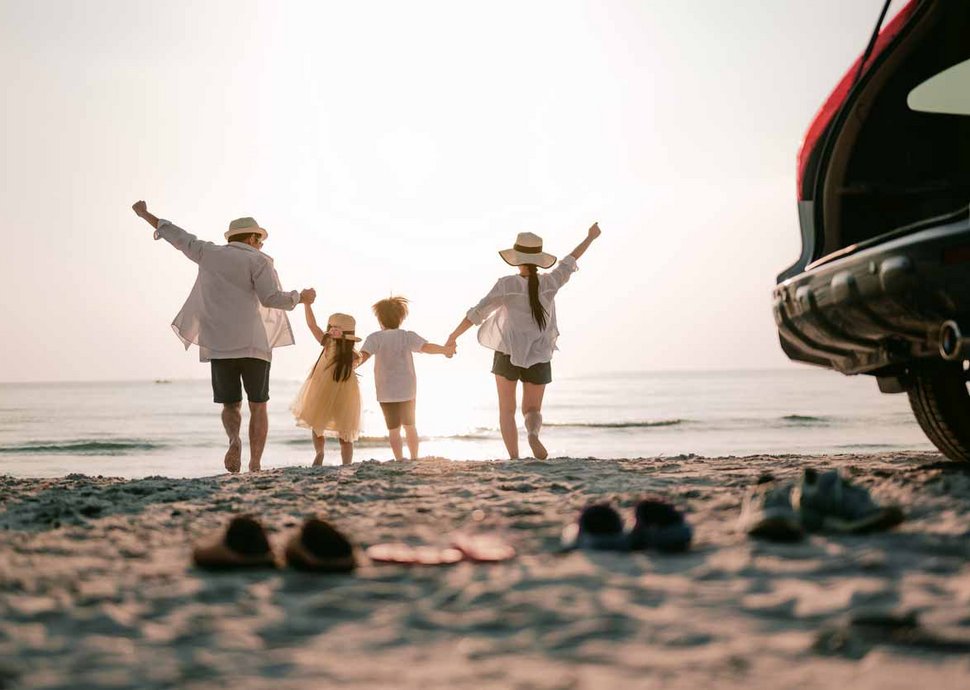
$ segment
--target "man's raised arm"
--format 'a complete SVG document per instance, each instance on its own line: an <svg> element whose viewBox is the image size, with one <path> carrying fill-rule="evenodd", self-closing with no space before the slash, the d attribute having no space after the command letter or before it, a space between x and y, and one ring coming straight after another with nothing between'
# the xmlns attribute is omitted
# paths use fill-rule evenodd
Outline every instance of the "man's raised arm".
<svg viewBox="0 0 970 690"><path fill-rule="evenodd" d="M142 200L138 200L132 207L133 211L140 217L150 224L152 227L157 229L158 225L159 219L148 211L146 202Z"/></svg>
<svg viewBox="0 0 970 690"><path fill-rule="evenodd" d="M155 228L154 239L164 239L177 249L181 251L190 259L196 263L201 261L203 250L206 245L211 245L210 242L203 241L166 220L160 219L148 211L146 202L141 200L132 205L133 212Z"/></svg>

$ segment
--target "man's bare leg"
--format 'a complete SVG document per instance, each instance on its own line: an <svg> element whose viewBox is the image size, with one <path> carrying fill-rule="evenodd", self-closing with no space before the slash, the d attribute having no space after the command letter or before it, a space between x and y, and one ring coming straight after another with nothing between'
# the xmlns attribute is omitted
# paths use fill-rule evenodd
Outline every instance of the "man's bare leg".
<svg viewBox="0 0 970 690"><path fill-rule="evenodd" d="M400 431L400 427L388 430L389 441L395 460L399 461L403 460L403 446Z"/></svg>
<svg viewBox="0 0 970 690"><path fill-rule="evenodd" d="M315 455L312 466L322 466L324 457L325 438L322 436L318 436L311 430L311 434L315 451Z"/></svg>
<svg viewBox="0 0 970 690"><path fill-rule="evenodd" d="M495 374L499 403L500 426L502 436L510 458L514 460L519 458L518 441L518 433L515 420L516 406L516 391L517 381L509 380L502 376Z"/></svg>
<svg viewBox="0 0 970 690"><path fill-rule="evenodd" d="M415 425L404 425L408 448L411 460L417 460L419 456L419 439Z"/></svg>
<svg viewBox="0 0 970 690"><path fill-rule="evenodd" d="M353 453L353 443L339 439L342 462L343 465L349 465L352 463Z"/></svg>
<svg viewBox="0 0 970 690"><path fill-rule="evenodd" d="M250 402L249 406L251 415L249 425L250 460L249 465L249 471L260 471L261 458L264 448L268 431L268 420L267 403L256 403Z"/></svg>
<svg viewBox="0 0 970 690"><path fill-rule="evenodd" d="M229 446L224 459L224 467L231 473L238 473L241 468L241 441L240 437L241 417L241 403L224 404L221 416L223 425L229 440Z"/></svg>

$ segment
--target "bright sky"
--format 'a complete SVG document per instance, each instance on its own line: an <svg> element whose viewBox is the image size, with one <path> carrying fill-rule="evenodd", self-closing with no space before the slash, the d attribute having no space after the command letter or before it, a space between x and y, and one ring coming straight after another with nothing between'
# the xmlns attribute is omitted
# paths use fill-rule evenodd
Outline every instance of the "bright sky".
<svg viewBox="0 0 970 690"><path fill-rule="evenodd" d="M192 286L197 267L163 242L152 242L149 228L129 210L135 200L203 238L220 242L230 219L252 214L272 233L266 245L286 289L318 288L317 316L340 310L357 316L359 333L378 328L368 305L393 292L412 298L410 328L439 343L507 268L497 255L521 230L538 233L553 254L566 255L597 219L604 231L557 300L561 335L555 365L558 376L606 370L791 367L778 345L769 299L775 276L800 253L794 181L796 151L813 114L867 41L883 0L666 0L510 2L279 2L172 0L0 0L0 76L3 86L0 210L5 240L0 265L4 343L0 381L185 378L208 377L194 349L185 353L169 326ZM302 378L318 352L298 309L290 315L299 341L274 357L274 377ZM469 333L460 342L456 370L486 370L490 359Z"/></svg>

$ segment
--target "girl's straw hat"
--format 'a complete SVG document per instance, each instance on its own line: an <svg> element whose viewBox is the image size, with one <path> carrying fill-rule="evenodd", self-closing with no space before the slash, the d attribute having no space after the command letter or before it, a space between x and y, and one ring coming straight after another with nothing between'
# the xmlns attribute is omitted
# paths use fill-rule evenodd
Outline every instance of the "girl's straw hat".
<svg viewBox="0 0 970 690"><path fill-rule="evenodd" d="M339 313L333 313L328 319L327 331L333 328L339 328L342 332L342 339L357 342L361 341L361 338L355 336L355 329L356 323L354 318L350 315Z"/></svg>
<svg viewBox="0 0 970 690"><path fill-rule="evenodd" d="M255 233L259 235L261 240L265 241L268 236L268 232L264 229L260 227L255 219L251 217L243 217L231 221L229 228L224 235L226 240L235 235L247 233Z"/></svg>
<svg viewBox="0 0 970 690"><path fill-rule="evenodd" d="M543 268L549 268L557 261L555 256L542 252L542 239L534 233L518 233L516 242L513 248L499 251L501 258L511 265L516 266L527 264L533 264Z"/></svg>

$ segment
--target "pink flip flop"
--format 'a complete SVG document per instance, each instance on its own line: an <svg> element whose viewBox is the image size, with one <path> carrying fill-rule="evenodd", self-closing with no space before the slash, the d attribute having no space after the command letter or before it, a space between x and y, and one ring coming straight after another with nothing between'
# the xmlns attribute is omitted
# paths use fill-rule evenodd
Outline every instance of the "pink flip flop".
<svg viewBox="0 0 970 690"><path fill-rule="evenodd" d="M451 565L460 562L464 557L462 552L456 548L445 547L441 548L430 546L413 546L402 542L378 544L368 547L365 552L368 558L375 563L389 564L431 566Z"/></svg>
<svg viewBox="0 0 970 690"><path fill-rule="evenodd" d="M460 552L466 560L481 563L495 563L505 561L515 557L516 549L495 534L457 534L452 537L451 545Z"/></svg>

